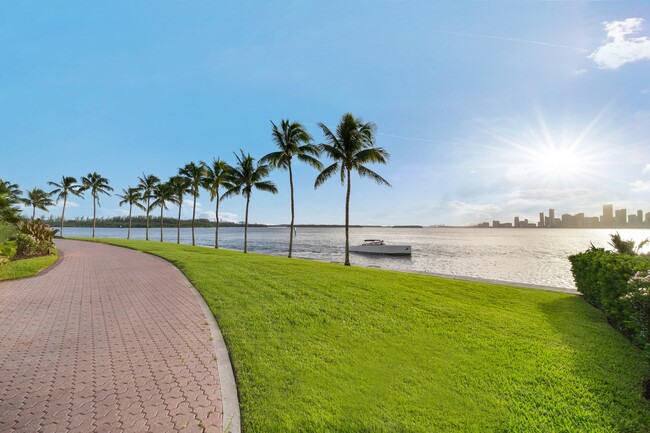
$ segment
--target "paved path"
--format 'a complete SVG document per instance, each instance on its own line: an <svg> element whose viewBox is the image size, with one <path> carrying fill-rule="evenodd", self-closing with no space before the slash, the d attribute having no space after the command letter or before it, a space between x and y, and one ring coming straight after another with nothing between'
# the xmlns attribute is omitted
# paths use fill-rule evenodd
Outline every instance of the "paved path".
<svg viewBox="0 0 650 433"><path fill-rule="evenodd" d="M135 251L93 243L59 240L57 244L64 258L53 268L34 278L0 283L0 432L46 432L55 431L100 432L142 432L146 431L221 432L223 428L221 395L218 370L208 323L190 284L176 268L161 259Z"/></svg>

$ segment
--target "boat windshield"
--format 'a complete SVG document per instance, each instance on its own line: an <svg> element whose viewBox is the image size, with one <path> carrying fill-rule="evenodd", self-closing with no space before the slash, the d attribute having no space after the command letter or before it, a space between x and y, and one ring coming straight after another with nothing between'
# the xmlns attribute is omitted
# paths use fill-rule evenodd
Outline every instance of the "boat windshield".
<svg viewBox="0 0 650 433"><path fill-rule="evenodd" d="M385 244L383 240L369 239L368 240L364 240L363 246L370 246L379 245L383 245Z"/></svg>

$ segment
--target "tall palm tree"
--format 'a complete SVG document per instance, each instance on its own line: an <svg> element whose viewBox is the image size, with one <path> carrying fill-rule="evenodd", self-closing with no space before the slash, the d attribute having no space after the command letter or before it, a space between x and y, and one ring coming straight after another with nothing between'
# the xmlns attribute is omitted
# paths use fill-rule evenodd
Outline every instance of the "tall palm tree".
<svg viewBox="0 0 650 433"><path fill-rule="evenodd" d="M142 196L139 188L127 187L127 189L122 188L122 194L118 194L118 197L122 199L119 203L119 207L125 204L129 204L129 224L127 234L127 239L130 239L130 235L132 219L132 209L134 205L138 208L144 210L144 206L140 203L142 200Z"/></svg>
<svg viewBox="0 0 650 433"><path fill-rule="evenodd" d="M188 179L181 176L174 176L170 178L168 183L173 192L174 196L174 203L176 203L178 207L177 235L177 243L180 243L181 214L183 199L185 194L190 192L190 183Z"/></svg>
<svg viewBox="0 0 650 433"><path fill-rule="evenodd" d="M9 199L13 199L19 203L22 192L17 184L13 184L8 181L3 181L5 180L0 179L0 194L6 194Z"/></svg>
<svg viewBox="0 0 650 433"><path fill-rule="evenodd" d="M361 177L368 177L381 185L390 186L390 183L378 174L366 167L365 164L372 163L386 164L389 157L388 153L385 149L375 146L375 134L376 126L373 122L363 123L362 118L355 118L351 113L347 113L342 116L336 129L336 133L332 132L325 124L319 123L325 137L326 143L322 144L321 148L325 154L335 162L324 169L317 177L315 181L315 189L339 171L342 184L347 183L345 218L345 233L346 237L345 250L345 265L350 267L349 250L349 211L351 187L351 172L355 172Z"/></svg>
<svg viewBox="0 0 650 433"><path fill-rule="evenodd" d="M292 167L292 160L294 156L300 161L305 163L319 170L323 170L323 166L317 158L320 154L320 149L311 143L312 138L303 125L298 122L291 122L285 119L281 121L279 129L272 121L272 138L279 150L268 154L259 160L262 163L268 163L271 167L288 171L289 175L291 204L291 215L289 249L288 258L292 257L295 218L294 195L294 189Z"/></svg>
<svg viewBox="0 0 650 433"><path fill-rule="evenodd" d="M650 242L650 237L643 240L637 245L634 239L627 240L623 240L620 234L617 232L614 234L610 235L609 245L613 247L616 252L620 254L633 255L639 255L640 251L644 246Z"/></svg>
<svg viewBox="0 0 650 433"><path fill-rule="evenodd" d="M35 218L36 208L47 212L47 208L54 205L54 203L51 198L51 194L39 188L35 188L30 191L27 191L27 197L22 199L23 203L28 206L33 207L33 212L31 218L32 222Z"/></svg>
<svg viewBox="0 0 650 433"><path fill-rule="evenodd" d="M226 162L217 158L213 160L211 165L201 162L205 174L202 185L210 194L210 199L215 201L215 215L216 219L215 238L215 248L218 248L219 213L219 204L223 197L220 194L220 186L226 189L230 189L232 185L229 181L231 172L231 168Z"/></svg>
<svg viewBox="0 0 650 433"><path fill-rule="evenodd" d="M152 174L146 175L143 173L142 177L138 177L139 182L137 188L141 191L142 200L146 200L146 206L145 210L146 214L146 240L149 240L149 216L151 208L151 200L153 191L156 186L160 181L160 179Z"/></svg>
<svg viewBox="0 0 650 433"><path fill-rule="evenodd" d="M163 242L164 212L165 209L168 209L167 202L172 202L176 199L173 191L168 183L159 183L154 189L153 194L154 202L152 202L152 208L160 207L160 242Z"/></svg>
<svg viewBox="0 0 650 433"><path fill-rule="evenodd" d="M92 237L95 238L96 218L96 206L98 205L101 207L99 200L99 194L104 194L110 197L110 192L114 190L109 185L109 180L103 177L97 172L87 174L89 175L82 177L82 187L80 191L90 190L93 200L93 228Z"/></svg>
<svg viewBox="0 0 650 433"><path fill-rule="evenodd" d="M195 245L195 227L196 205L197 199L200 193L200 188L205 174L202 165L191 162L179 169L179 175L189 180L190 184L190 191L193 196L194 201L193 202L192 225L192 245Z"/></svg>
<svg viewBox="0 0 650 433"><path fill-rule="evenodd" d="M223 196L224 198L234 195L244 195L246 199L245 224L244 249L244 253L247 253L247 234L250 199L253 189L269 192L276 194L278 191L273 182L264 179L268 177L270 169L269 166L261 163L255 164L255 160L250 154L246 155L240 149L240 155L235 154L237 161L237 165L231 168L230 182L232 186Z"/></svg>
<svg viewBox="0 0 650 433"><path fill-rule="evenodd" d="M63 236L65 210L68 196L71 194L75 196L81 197L83 193L79 190L83 187L77 183L77 178L70 176L62 176L62 177L59 183L51 181L47 184L56 188L49 194L57 195L56 196L57 201L63 199L63 205L61 217L61 228L60 232L62 238Z"/></svg>

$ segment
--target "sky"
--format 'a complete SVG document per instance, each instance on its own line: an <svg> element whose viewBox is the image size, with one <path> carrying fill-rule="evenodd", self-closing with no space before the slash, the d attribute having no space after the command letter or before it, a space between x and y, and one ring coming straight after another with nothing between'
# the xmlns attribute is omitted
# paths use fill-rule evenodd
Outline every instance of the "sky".
<svg viewBox="0 0 650 433"><path fill-rule="evenodd" d="M352 177L351 222L357 224L404 225L468 225L491 220L511 221L515 215L536 221L539 212L601 214L603 202L621 208L650 210L650 4L645 0L579 1L474 0L437 2L400 0L292 1L132 1L88 2L63 0L55 2L11 2L0 13L0 177L28 190L71 175L78 178L95 171L108 178L116 191L136 184L143 172L167 179L187 162L210 161L217 156L233 164L240 148L258 158L274 150L270 124L286 118L303 123L319 144L324 140L318 122L333 128L347 111L377 125L376 144L391 153L388 165L371 166L393 185L389 188L357 176ZM344 223L345 188L335 178L314 191L315 169L295 166L296 223ZM276 170L271 176L280 193L253 192L250 221L277 225L291 220L288 173ZM220 219L243 221L245 200L235 196L221 203ZM91 198L69 200L65 218L93 215ZM101 197L99 216L127 215L116 197ZM214 205L205 191L199 198L198 215L214 219ZM191 206L184 206L184 217L191 216ZM61 203L49 212L59 216Z"/></svg>

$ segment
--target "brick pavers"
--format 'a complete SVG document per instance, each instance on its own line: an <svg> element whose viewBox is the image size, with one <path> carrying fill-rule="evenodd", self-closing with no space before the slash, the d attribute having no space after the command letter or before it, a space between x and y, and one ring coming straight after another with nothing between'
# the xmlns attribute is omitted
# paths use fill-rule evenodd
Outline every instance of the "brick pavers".
<svg viewBox="0 0 650 433"><path fill-rule="evenodd" d="M0 283L0 432L143 432L147 431L222 432L223 416L218 370L209 326L189 283L175 267L161 259L135 251L94 243L58 240L57 245L64 257L54 268L34 278Z"/></svg>

